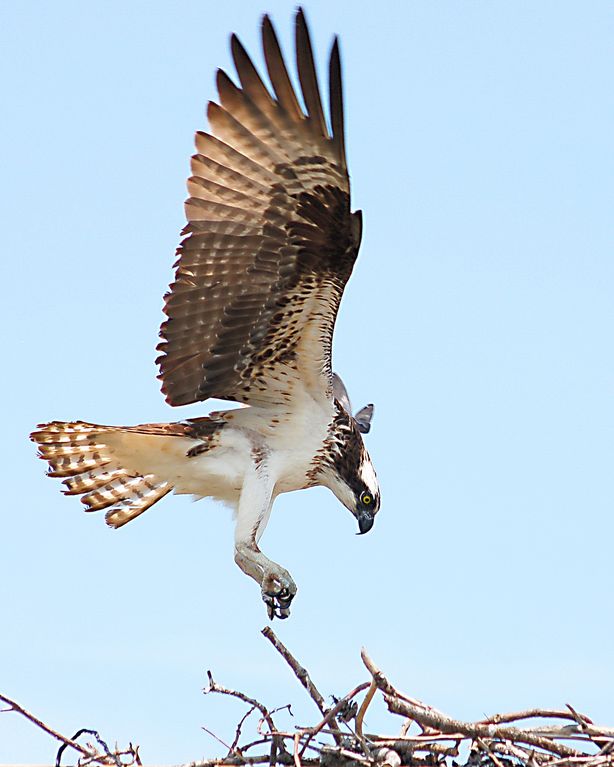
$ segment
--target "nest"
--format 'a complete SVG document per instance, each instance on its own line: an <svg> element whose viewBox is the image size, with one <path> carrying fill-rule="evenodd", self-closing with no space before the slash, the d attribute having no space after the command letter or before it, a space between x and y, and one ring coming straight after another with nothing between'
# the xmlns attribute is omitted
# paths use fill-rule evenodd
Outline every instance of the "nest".
<svg viewBox="0 0 614 767"><path fill-rule="evenodd" d="M319 710L319 716L312 725L296 727L290 732L277 727L275 717L283 710L290 710L290 704L273 710L246 693L219 685L208 671L209 684L203 692L240 699L247 707L236 727L233 742L228 745L204 727L228 752L218 758L193 762L183 767L236 767L264 764L303 767L614 767L614 728L595 725L590 718L568 705L562 710L532 709L494 715L475 722L461 721L399 691L376 666L364 649L361 654L368 679L328 706L306 670L268 627L262 632L288 664ZM56 767L61 767L65 753L72 750L79 754L77 767L129 767L141 765L138 746L110 748L95 730L83 729L68 738L51 728L11 699L0 695L0 700L9 706L3 710L21 714L62 744L56 756ZM396 718L390 720L399 732L395 736L364 732L365 716L376 695L381 695L391 715L402 718L400 729ZM247 737L248 720L251 726L251 737ZM89 735L85 744L79 739Z"/></svg>
<svg viewBox="0 0 614 767"><path fill-rule="evenodd" d="M243 693L217 685L209 672L209 684L205 691L238 698L250 707L237 726L234 740L225 757L194 763L193 767L220 767L251 764L288 765L295 767L482 767L614 767L614 728L596 726L588 716L579 713L569 705L563 710L534 709L495 715L476 722L461 721L399 691L376 666L365 650L360 653L369 678L328 707L309 675L269 627L261 632L271 642L291 668L320 711L321 718L311 726L295 728L292 732L279 730L273 721L276 713ZM365 732L363 728L366 712L377 694L382 695L389 712L403 719L397 735L384 735ZM243 736L243 726L250 715L256 711L260 714L256 739L247 742ZM519 726L519 722L531 722L531 726Z"/></svg>

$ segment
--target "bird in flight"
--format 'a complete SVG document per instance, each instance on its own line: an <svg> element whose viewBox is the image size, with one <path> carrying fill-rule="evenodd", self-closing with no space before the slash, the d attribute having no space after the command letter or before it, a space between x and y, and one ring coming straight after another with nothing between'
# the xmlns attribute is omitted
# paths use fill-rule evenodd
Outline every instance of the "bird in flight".
<svg viewBox="0 0 614 767"><path fill-rule="evenodd" d="M299 95L293 86L270 17L262 20L262 42L270 88L265 84L236 35L230 43L239 83L220 70L217 74L218 102L207 105L210 133L198 132L185 208L187 221L177 253L175 279L166 295L158 360L163 394L173 407L217 397L244 405L199 418L126 427L56 421L39 425L31 436L50 467L49 475L62 478L68 495L80 495L87 511L106 510L106 523L117 529L135 518L170 492L223 500L235 510L234 558L239 567L259 584L269 617L287 618L297 587L288 571L265 556L258 546L278 494L316 486L327 486L356 519L361 534L370 530L380 506L379 485L361 434L368 432L374 407L370 405L353 415L345 386L331 368L332 337L339 305L358 253L362 226L361 211L351 212L349 176L346 163L341 70L338 41L335 37L329 60L329 123L325 117L308 28L301 8L294 21Z"/></svg>

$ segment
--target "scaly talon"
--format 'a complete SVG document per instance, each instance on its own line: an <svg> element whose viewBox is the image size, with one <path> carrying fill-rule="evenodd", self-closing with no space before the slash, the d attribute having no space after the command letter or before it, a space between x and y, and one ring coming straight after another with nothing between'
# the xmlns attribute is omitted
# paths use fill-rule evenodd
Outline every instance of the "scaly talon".
<svg viewBox="0 0 614 767"><path fill-rule="evenodd" d="M272 571L264 577L262 585L262 598L267 607L268 616L271 620L276 617L282 620L290 616L290 606L293 599L296 594L297 588L291 577L287 571L277 573Z"/></svg>

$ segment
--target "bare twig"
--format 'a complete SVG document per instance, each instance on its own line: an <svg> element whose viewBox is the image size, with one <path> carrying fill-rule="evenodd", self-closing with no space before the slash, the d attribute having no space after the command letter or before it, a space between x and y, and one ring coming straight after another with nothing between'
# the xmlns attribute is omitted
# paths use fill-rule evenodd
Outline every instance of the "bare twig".
<svg viewBox="0 0 614 767"><path fill-rule="evenodd" d="M370 684L364 683L357 687L337 702L333 708L329 710L321 721L315 727L308 729L303 729L303 733L308 736L301 754L301 758L311 739L311 738L320 733L329 722L334 719L347 703L351 701L355 696ZM335 735L339 735L341 731L337 730L333 732L333 736L337 744Z"/></svg>
<svg viewBox="0 0 614 767"><path fill-rule="evenodd" d="M242 728L243 725L250 715L256 710L256 706L251 706L251 708L246 712L237 725L234 739L229 749L229 755L237 753L237 746L239 742Z"/></svg>
<svg viewBox="0 0 614 767"><path fill-rule="evenodd" d="M318 707L322 715L327 714L327 708L324 699L312 681L306 669L299 663L276 635L272 629L267 626L261 632L273 645L282 656Z"/></svg>
<svg viewBox="0 0 614 767"><path fill-rule="evenodd" d="M368 654L365 648L361 649L361 658L367 669L372 676L378 688L385 694L392 695L415 706L421 707L434 713L443 716L442 712L437 711L437 709L427 705L416 699L405 695L397 690L388 680L378 667L374 663Z"/></svg>
<svg viewBox="0 0 614 767"><path fill-rule="evenodd" d="M403 755L412 755L419 752L423 752L436 755L457 756L459 752L458 745L453 745L447 746L441 743L430 741L415 741L403 738L386 738L370 734L367 737L372 741L374 747L385 746Z"/></svg>
<svg viewBox="0 0 614 767"><path fill-rule="evenodd" d="M363 723L366 712L375 695L377 689L376 680L372 678L370 685L360 707L356 717L356 735L365 754L371 759L372 755L371 751L363 735Z"/></svg>
<svg viewBox="0 0 614 767"><path fill-rule="evenodd" d="M0 695L0 701L8 705L9 709L4 709L4 712L14 712L21 715L55 739L63 743L66 747L70 747L82 754L84 757L96 756L96 753L91 750L86 748L74 740L63 735L46 724L40 719L13 700L3 695Z"/></svg>
<svg viewBox="0 0 614 767"><path fill-rule="evenodd" d="M368 690L356 716L356 733L359 739L363 739L363 723L366 712L376 692L377 688L376 681L372 679Z"/></svg>
<svg viewBox="0 0 614 767"><path fill-rule="evenodd" d="M268 725L271 736L271 748L269 758L269 765L275 765L278 759L278 753L279 747L284 744L273 734L277 729L273 721L271 714L265 706L257 700L246 695L242 692L223 687L214 681L211 671L207 670L209 685L202 691L206 694L213 692L237 698L257 709L262 713L263 719Z"/></svg>
<svg viewBox="0 0 614 767"><path fill-rule="evenodd" d="M479 738L474 741L476 745L485 752L489 754L490 757L496 766L497 767L503 767L503 766L493 750L488 743Z"/></svg>
<svg viewBox="0 0 614 767"><path fill-rule="evenodd" d="M496 739L524 743L555 753L561 756L581 756L585 754L562 744L557 744L550 738L539 736L527 731L512 727L501 727L472 723L467 723L449 718L441 713L419 707L391 695L385 695L384 698L390 711L406 716L411 717L422 724L438 729L441 733L460 734L473 740L482 739Z"/></svg>
<svg viewBox="0 0 614 767"><path fill-rule="evenodd" d="M201 726L201 729L222 745L227 749L229 754L232 753L232 746L230 746L223 740L205 726Z"/></svg>
<svg viewBox="0 0 614 767"><path fill-rule="evenodd" d="M257 709L261 712L271 731L276 729L272 719L268 710L264 705L257 700L248 696L242 692L221 686L214 680L210 670L207 673L209 683L207 687L203 689L204 694L208 694L212 692L237 698Z"/></svg>
<svg viewBox="0 0 614 767"><path fill-rule="evenodd" d="M589 717L568 711L562 710L541 709L537 708L522 711L503 714L496 714L481 720L477 723L484 724L497 724L508 723L527 719L542 718L568 719L582 723L593 724Z"/></svg>
<svg viewBox="0 0 614 767"><path fill-rule="evenodd" d="M295 767L302 767L301 758L299 752L300 741L301 735L300 731L295 734L293 739L294 743L293 754Z"/></svg>
<svg viewBox="0 0 614 767"><path fill-rule="evenodd" d="M614 767L614 728L595 725L591 719L570 706L563 710L535 708L489 716L475 722L461 721L399 691L374 663L364 649L361 656L371 679L359 685L328 707L307 672L269 628L262 632L282 656L320 711L321 717L313 726L304 726L285 731L276 728L273 715L286 708L292 713L289 705L271 709L245 693L218 685L208 671L209 685L204 692L215 692L241 700L248 708L237 724L233 740L230 746L205 727L202 727L229 750L225 757L192 763L189 767L249 767L268 763L272 767L459 767L458 758L469 747L469 756L462 767ZM69 746L80 752L78 767L128 767L141 765L137 749L111 750L94 730L83 730L68 739L57 733L10 699L0 695L0 703L7 704L3 711L16 711L62 742L58 756ZM364 733L366 715L379 690L390 712L404 717L400 736ZM251 723L259 737L242 744L247 721L254 710L261 714L257 724ZM85 732L92 733L98 742L81 746L75 739ZM359 707L355 697L366 689L366 693ZM355 717L355 730L349 724ZM257 753L266 748L268 753Z"/></svg>

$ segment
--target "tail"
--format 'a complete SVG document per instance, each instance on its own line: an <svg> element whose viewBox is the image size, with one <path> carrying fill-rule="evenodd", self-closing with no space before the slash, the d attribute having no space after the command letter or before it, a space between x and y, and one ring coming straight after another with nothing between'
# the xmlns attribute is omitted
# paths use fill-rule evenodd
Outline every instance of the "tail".
<svg viewBox="0 0 614 767"><path fill-rule="evenodd" d="M87 511L107 509L105 519L108 525L118 528L140 515L173 489L173 485L153 474L137 472L124 467L132 462L129 458L139 452L139 438L144 432L137 427L111 427L79 422L53 422L46 424L40 424L30 438L38 444L39 456L50 463L48 476L64 478L62 483L68 488L62 492L68 495L81 495Z"/></svg>

